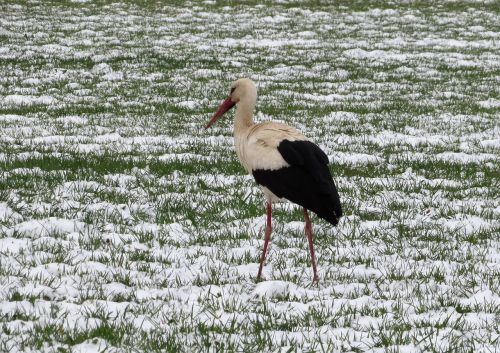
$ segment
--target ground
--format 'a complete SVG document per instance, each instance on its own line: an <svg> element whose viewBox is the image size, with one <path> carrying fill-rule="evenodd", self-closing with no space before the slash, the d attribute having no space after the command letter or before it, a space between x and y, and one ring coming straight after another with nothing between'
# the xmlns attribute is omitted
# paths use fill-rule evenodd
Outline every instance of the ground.
<svg viewBox="0 0 500 353"><path fill-rule="evenodd" d="M255 2L160 2L116 3L97 1L54 2L5 0L0 9L0 352L229 352L495 352L499 350L500 293L500 96L500 11L496 2L457 1L373 2L340 0L334 4L301 1ZM209 130L203 129L220 102L227 96L232 79L252 77L259 89L255 120L278 120L299 128L328 154L346 215L336 228L313 216L320 283L314 286L300 208L288 203L276 204L273 232L262 283L255 282L265 223L265 204L259 189L238 163L233 147L231 113Z"/></svg>

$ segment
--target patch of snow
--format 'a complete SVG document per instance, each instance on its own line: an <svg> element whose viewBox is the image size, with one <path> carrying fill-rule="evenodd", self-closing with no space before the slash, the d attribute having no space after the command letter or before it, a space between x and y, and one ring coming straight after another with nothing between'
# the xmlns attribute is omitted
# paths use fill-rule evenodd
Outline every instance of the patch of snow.
<svg viewBox="0 0 500 353"><path fill-rule="evenodd" d="M29 249L30 244L30 240L25 238L20 239L16 238L7 237L5 238L0 238L0 253L13 254L17 254L22 250L27 250L28 247Z"/></svg>
<svg viewBox="0 0 500 353"><path fill-rule="evenodd" d="M211 160L211 157L203 155L191 153L171 153L169 154L165 154L158 157L159 160L163 162L168 162L176 160L180 160L185 162L188 161L204 161Z"/></svg>
<svg viewBox="0 0 500 353"><path fill-rule="evenodd" d="M467 215L462 217L456 217L452 219L444 220L443 223L445 227L451 230L457 230L462 232L465 234L472 234L479 231L484 230L489 230L494 226L489 222L477 216L471 216Z"/></svg>
<svg viewBox="0 0 500 353"><path fill-rule="evenodd" d="M385 60L384 61L390 60L391 61L405 61L409 58L407 54L402 54L395 52L391 51L379 50L365 50L359 48L355 49L349 49L344 51L343 55L349 58L358 59Z"/></svg>
<svg viewBox="0 0 500 353"><path fill-rule="evenodd" d="M484 304L488 303L492 303L494 307L499 307L500 305L500 296L497 294L492 292L491 290L487 289L488 290L479 291L472 295L468 298L460 300L460 303L464 305L471 306Z"/></svg>
<svg viewBox="0 0 500 353"><path fill-rule="evenodd" d="M69 233L82 231L88 227L85 223L75 220L65 219L53 217L39 220L31 220L16 224L14 227L7 231L7 234L12 234L15 232L31 238L37 238L43 236L49 236L54 233Z"/></svg>
<svg viewBox="0 0 500 353"><path fill-rule="evenodd" d="M122 139L122 138L119 133L108 133L110 134L105 134L96 136L94 139L95 142L100 144L112 142L116 142Z"/></svg>
<svg viewBox="0 0 500 353"><path fill-rule="evenodd" d="M384 162L385 160L381 157L372 154L358 153L352 153L336 152L329 156L330 162L336 164L355 165L360 165L379 164Z"/></svg>
<svg viewBox="0 0 500 353"><path fill-rule="evenodd" d="M110 65L106 63L103 62L95 65L94 65L91 71L93 74L102 75L111 73L113 71Z"/></svg>
<svg viewBox="0 0 500 353"><path fill-rule="evenodd" d="M109 345L105 339L99 338L92 338L71 347L71 353L100 353L106 351L110 349ZM73 2L86 2L91 0L70 0Z"/></svg>
<svg viewBox="0 0 500 353"><path fill-rule="evenodd" d="M24 95L8 95L4 97L3 102L8 105L20 106L43 105L53 105L58 101L54 97L45 95L40 96Z"/></svg>
<svg viewBox="0 0 500 353"><path fill-rule="evenodd" d="M461 152L445 152L434 155L435 159L450 163L463 164L468 164L472 163L477 164L483 163L486 161L491 161L498 160L498 156L494 154L482 153L472 154L468 154Z"/></svg>
<svg viewBox="0 0 500 353"><path fill-rule="evenodd" d="M165 227L166 233L176 241L182 244L182 243L186 243L188 242L190 237L188 233L184 230L184 228L181 224L177 223L171 223Z"/></svg>
<svg viewBox="0 0 500 353"><path fill-rule="evenodd" d="M8 206L8 204L4 202L0 202L0 222L7 222L5 221L17 222L23 219L23 217L18 213Z"/></svg>
<svg viewBox="0 0 500 353"><path fill-rule="evenodd" d="M498 149L500 149L500 138L495 139L485 140L484 140L479 143L484 147L488 147Z"/></svg>
<svg viewBox="0 0 500 353"><path fill-rule="evenodd" d="M253 291L252 295L255 297L262 298L264 297L269 299L274 298L281 298L287 296L292 291L296 291L296 285L290 282L280 281L263 281L265 282L258 283Z"/></svg>
<svg viewBox="0 0 500 353"><path fill-rule="evenodd" d="M477 104L483 108L489 109L493 109L500 108L500 100L492 98L490 98L487 100L477 102L479 103Z"/></svg>

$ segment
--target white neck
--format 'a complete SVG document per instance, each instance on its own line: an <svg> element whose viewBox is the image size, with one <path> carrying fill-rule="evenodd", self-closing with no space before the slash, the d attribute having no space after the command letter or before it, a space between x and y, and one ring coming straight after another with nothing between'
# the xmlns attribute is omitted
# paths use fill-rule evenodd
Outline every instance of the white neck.
<svg viewBox="0 0 500 353"><path fill-rule="evenodd" d="M245 94L240 100L237 105L237 108L235 113L234 128L234 136L237 136L241 134L247 129L254 124L253 117L253 112L256 102L256 95L252 94Z"/></svg>

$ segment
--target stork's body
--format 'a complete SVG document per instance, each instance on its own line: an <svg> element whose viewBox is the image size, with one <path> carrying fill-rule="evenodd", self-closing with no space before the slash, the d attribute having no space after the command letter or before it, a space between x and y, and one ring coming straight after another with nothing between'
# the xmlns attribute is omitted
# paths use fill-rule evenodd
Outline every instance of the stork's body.
<svg viewBox="0 0 500 353"><path fill-rule="evenodd" d="M271 232L271 220L272 202L277 199L286 199L304 207L305 229L308 239L314 275L313 281L318 281L312 235L312 229L307 210L310 210L333 225L337 224L342 212L338 193L327 165L328 157L318 146L311 142L298 130L285 124L274 122L266 122L255 124L252 119L257 96L255 85L248 79L240 79L233 83L230 96L223 102L207 126L211 126L215 121L234 105L238 103L235 115L234 128L235 149L241 163L248 173L252 175L265 194L267 202L267 219L264 249L260 261L260 267L257 277L260 278Z"/></svg>

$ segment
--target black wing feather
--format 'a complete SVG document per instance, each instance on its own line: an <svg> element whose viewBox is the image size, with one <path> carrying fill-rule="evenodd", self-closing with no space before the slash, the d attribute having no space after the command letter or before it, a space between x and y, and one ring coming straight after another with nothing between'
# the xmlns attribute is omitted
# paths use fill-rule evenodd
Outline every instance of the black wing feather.
<svg viewBox="0 0 500 353"><path fill-rule="evenodd" d="M337 189L332 178L328 165L328 157L318 146L309 141L295 141L283 140L278 146L278 150L285 160L290 166L275 170L254 170L253 174L258 184L265 186L277 196L281 198L285 198L306 208L314 212L320 217L335 225L338 223L338 219L342 216L342 210Z"/></svg>

